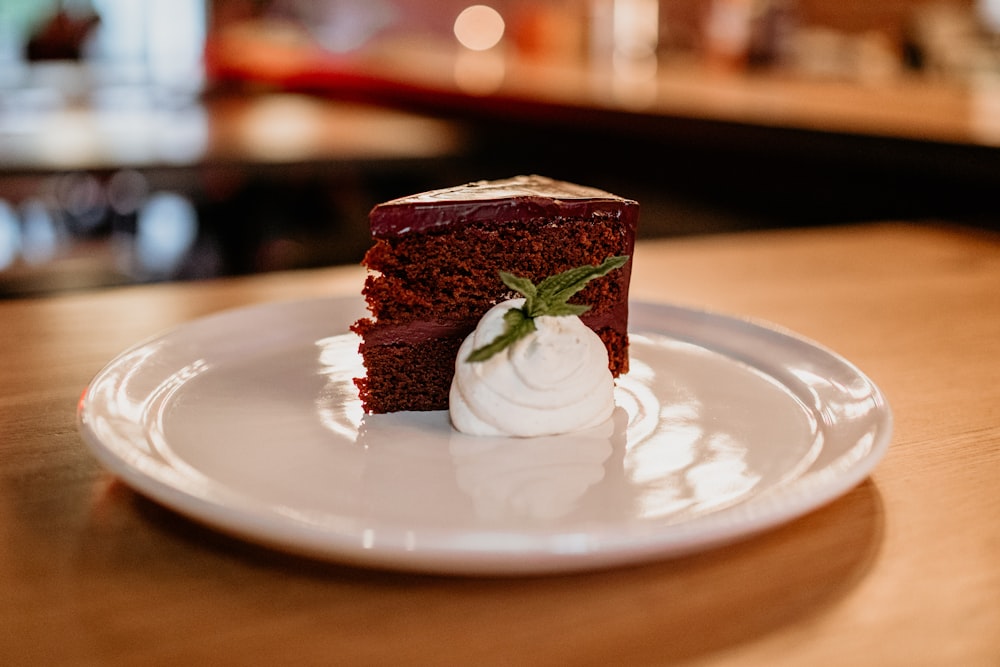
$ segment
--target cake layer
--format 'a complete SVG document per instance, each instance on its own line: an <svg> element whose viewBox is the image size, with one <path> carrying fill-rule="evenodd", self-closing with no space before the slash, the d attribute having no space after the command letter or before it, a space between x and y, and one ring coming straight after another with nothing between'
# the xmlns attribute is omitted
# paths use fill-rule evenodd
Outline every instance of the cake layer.
<svg viewBox="0 0 1000 667"><path fill-rule="evenodd" d="M379 239L366 255L365 264L375 273L367 279L364 291L375 318L395 321L477 319L493 304L515 295L499 279L499 271L508 271L537 283L546 277L583 264L597 265L610 256L631 254L635 237L622 224L612 224L603 216L585 219L530 219L522 222L499 223L477 222L446 233L444 229L387 240ZM575 303L588 303L597 313L609 310L627 295L631 266L630 262L620 270L588 285L572 299Z"/></svg>
<svg viewBox="0 0 1000 667"><path fill-rule="evenodd" d="M355 379L366 411L375 414L408 410L420 411L446 409L448 405L448 392L454 372L456 354L464 337L429 338L418 343L379 345L363 342L360 347L366 369L366 377Z"/></svg>

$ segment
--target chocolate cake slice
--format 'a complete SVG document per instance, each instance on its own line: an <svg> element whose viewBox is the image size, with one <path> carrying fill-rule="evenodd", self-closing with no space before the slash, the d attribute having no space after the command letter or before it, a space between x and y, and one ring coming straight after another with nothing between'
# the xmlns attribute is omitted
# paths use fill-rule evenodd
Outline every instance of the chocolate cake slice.
<svg viewBox="0 0 1000 667"><path fill-rule="evenodd" d="M596 189L534 175L494 181L480 181L457 187L422 193L377 205L369 216L373 244L362 263L370 270L363 291L371 314L351 326L362 338L360 348L367 376L355 380L366 413L448 409L448 393L460 344L490 307L515 295L497 277L501 269L537 282L549 276L583 264L598 265L610 256L633 254L639 203ZM615 377L628 371L628 293L632 261L619 270L591 283L571 300L592 306L581 319L602 338L608 350L610 369Z"/></svg>

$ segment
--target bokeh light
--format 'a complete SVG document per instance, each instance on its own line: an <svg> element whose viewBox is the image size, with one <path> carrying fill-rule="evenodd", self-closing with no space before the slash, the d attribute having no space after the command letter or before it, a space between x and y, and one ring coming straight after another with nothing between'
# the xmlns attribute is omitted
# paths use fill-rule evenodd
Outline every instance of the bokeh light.
<svg viewBox="0 0 1000 667"><path fill-rule="evenodd" d="M491 7L484 5L474 5L466 8L457 16L453 27L454 33L459 42L466 48L477 51L487 50L497 45L503 37L505 29L505 23L499 12Z"/></svg>
<svg viewBox="0 0 1000 667"><path fill-rule="evenodd" d="M177 269L194 243L198 233L198 222L197 213L191 203L183 196L169 192L159 192L150 196L139 212L135 242L136 259L142 272L154 278L169 276Z"/></svg>
<svg viewBox="0 0 1000 667"><path fill-rule="evenodd" d="M0 199L0 271L13 264L20 250L21 233L19 219L13 207L6 200Z"/></svg>

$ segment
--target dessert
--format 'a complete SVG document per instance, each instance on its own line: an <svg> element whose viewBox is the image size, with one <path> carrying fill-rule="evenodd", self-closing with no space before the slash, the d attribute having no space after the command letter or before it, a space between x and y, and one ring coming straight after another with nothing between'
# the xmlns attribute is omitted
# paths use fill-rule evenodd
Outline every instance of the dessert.
<svg viewBox="0 0 1000 667"><path fill-rule="evenodd" d="M371 315L355 323L351 329L362 337L360 348L366 371L366 376L355 380L366 413L446 409L459 347L486 311L517 294L497 278L502 270L534 282L575 267L599 264L611 256L630 256L633 251L639 204L600 190L537 176L519 176L497 181L482 181L394 200L374 207L369 218L374 242L363 262L369 271L363 292ZM601 338L608 355L608 369L614 377L628 370L628 295L631 261L623 267L583 288L571 301L592 306L580 319Z"/></svg>

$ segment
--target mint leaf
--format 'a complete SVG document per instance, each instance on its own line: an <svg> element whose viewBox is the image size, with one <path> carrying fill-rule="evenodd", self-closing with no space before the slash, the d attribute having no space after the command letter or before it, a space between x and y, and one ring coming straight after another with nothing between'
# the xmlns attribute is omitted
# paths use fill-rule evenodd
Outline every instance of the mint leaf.
<svg viewBox="0 0 1000 667"><path fill-rule="evenodd" d="M616 256L607 258L601 265L595 266L587 265L571 269L545 279L537 286L538 300L544 303L550 308L557 304L564 303L584 287L591 280L605 275L611 271L624 265L629 256Z"/></svg>
<svg viewBox="0 0 1000 667"><path fill-rule="evenodd" d="M499 274L502 282L509 288L518 292L524 296L526 300L524 308L527 313L531 313L536 306L537 290L534 284L528 278L516 276L508 272L500 271Z"/></svg>
<svg viewBox="0 0 1000 667"><path fill-rule="evenodd" d="M467 357L467 361L472 362L484 361L505 348L536 330L533 318L527 317L522 309L514 308L507 311L504 315L504 319L507 326L505 332L498 336L490 343L475 350Z"/></svg>
<svg viewBox="0 0 1000 667"><path fill-rule="evenodd" d="M508 272L500 271L499 274L502 282L508 287L520 293L526 297L532 297L536 295L537 291L533 283L527 278L516 276Z"/></svg>
<svg viewBox="0 0 1000 667"><path fill-rule="evenodd" d="M578 316L590 310L591 306L584 304L574 304L562 303L551 306L545 314L549 316Z"/></svg>
<svg viewBox="0 0 1000 667"><path fill-rule="evenodd" d="M526 297L524 307L510 309L504 315L506 330L488 344L476 349L468 356L467 361L472 362L484 361L535 330L534 318L542 315L557 316L579 316L590 309L589 305L568 303L568 299L585 287L587 283L596 278L601 277L622 266L628 261L629 256L612 256L597 266L587 265L574 268L544 279L537 287L528 278L516 276L508 272L499 272L500 279L508 287Z"/></svg>

